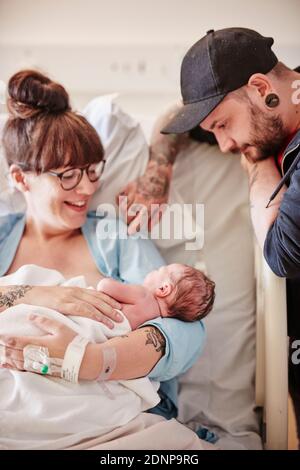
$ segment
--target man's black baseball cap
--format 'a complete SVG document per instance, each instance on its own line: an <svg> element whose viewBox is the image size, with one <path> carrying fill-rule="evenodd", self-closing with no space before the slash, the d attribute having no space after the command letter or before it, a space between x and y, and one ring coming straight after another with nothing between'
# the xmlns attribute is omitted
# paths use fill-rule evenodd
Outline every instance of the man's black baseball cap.
<svg viewBox="0 0 300 470"><path fill-rule="evenodd" d="M274 42L273 38L263 36L255 31L244 28L227 28L217 31L211 30L190 48L183 59L181 67L181 90L183 102L183 106L177 114L161 132L166 134L173 133L177 134L187 132L201 123L222 100L228 93L246 85L251 75L255 73L267 73L277 64L278 60L271 48Z"/></svg>

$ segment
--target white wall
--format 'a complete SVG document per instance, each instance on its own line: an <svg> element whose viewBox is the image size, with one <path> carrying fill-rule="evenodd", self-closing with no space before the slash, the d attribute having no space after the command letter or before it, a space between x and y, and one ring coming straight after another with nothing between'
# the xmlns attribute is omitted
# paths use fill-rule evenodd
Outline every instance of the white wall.
<svg viewBox="0 0 300 470"><path fill-rule="evenodd" d="M300 4L299 0L0 0L0 43L68 43L108 44L117 43L176 43L192 44L209 29L236 26L242 26L257 29L266 35L274 35L278 43L289 44L299 43L299 30Z"/></svg>
<svg viewBox="0 0 300 470"><path fill-rule="evenodd" d="M187 48L212 28L216 29L232 26L250 27L275 38L274 51L290 66L300 65L300 37L299 25L300 13L300 0L101 0L0 0L0 79L7 80L12 73L23 67L38 67L63 83L71 93L76 106L80 107L92 96L102 93L120 91L124 105L140 113L145 108L155 114L166 103L179 96L179 73L181 60Z"/></svg>

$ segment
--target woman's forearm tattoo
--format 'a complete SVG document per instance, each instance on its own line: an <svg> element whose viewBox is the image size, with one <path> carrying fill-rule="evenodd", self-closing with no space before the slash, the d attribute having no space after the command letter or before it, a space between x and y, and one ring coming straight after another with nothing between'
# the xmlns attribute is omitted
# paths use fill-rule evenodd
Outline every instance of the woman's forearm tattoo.
<svg viewBox="0 0 300 470"><path fill-rule="evenodd" d="M150 327L150 328L145 330L146 334L146 345L151 344L152 344L157 352L162 352L162 355L166 354L165 353L165 339L163 335L158 329L154 327Z"/></svg>
<svg viewBox="0 0 300 470"><path fill-rule="evenodd" d="M25 296L26 292L27 292L33 288L33 286L27 285L22 285L18 286L15 286L11 288L6 292L4 293L0 293L0 307L4 307L8 308L13 306L16 300L17 300Z"/></svg>

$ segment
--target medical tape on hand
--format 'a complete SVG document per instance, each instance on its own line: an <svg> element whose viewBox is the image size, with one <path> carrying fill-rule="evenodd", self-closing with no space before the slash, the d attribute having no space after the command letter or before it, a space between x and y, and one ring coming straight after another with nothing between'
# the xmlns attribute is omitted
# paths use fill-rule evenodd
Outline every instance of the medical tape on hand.
<svg viewBox="0 0 300 470"><path fill-rule="evenodd" d="M102 352L103 360L102 369L97 379L99 381L101 381L108 380L114 371L116 367L117 359L117 354L115 348L107 346L103 346Z"/></svg>
<svg viewBox="0 0 300 470"><path fill-rule="evenodd" d="M48 348L40 346L34 345L28 345L23 349L24 365L24 370L37 373L44 375L60 375L62 362L62 359L49 357L49 353Z"/></svg>
<svg viewBox="0 0 300 470"><path fill-rule="evenodd" d="M89 342L89 340L78 335L69 343L65 353L61 370L61 377L67 381L75 383L78 383L79 372L81 364L85 351L86 347Z"/></svg>

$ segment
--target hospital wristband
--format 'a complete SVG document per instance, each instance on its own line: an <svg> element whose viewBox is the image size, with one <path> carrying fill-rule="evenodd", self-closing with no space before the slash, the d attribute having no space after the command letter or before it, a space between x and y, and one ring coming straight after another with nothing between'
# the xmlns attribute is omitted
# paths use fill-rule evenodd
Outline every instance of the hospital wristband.
<svg viewBox="0 0 300 470"><path fill-rule="evenodd" d="M65 380L73 383L77 383L78 381L79 372L83 357L85 353L86 347L89 342L89 340L78 335L69 343L65 353L61 370L61 378L65 379Z"/></svg>

